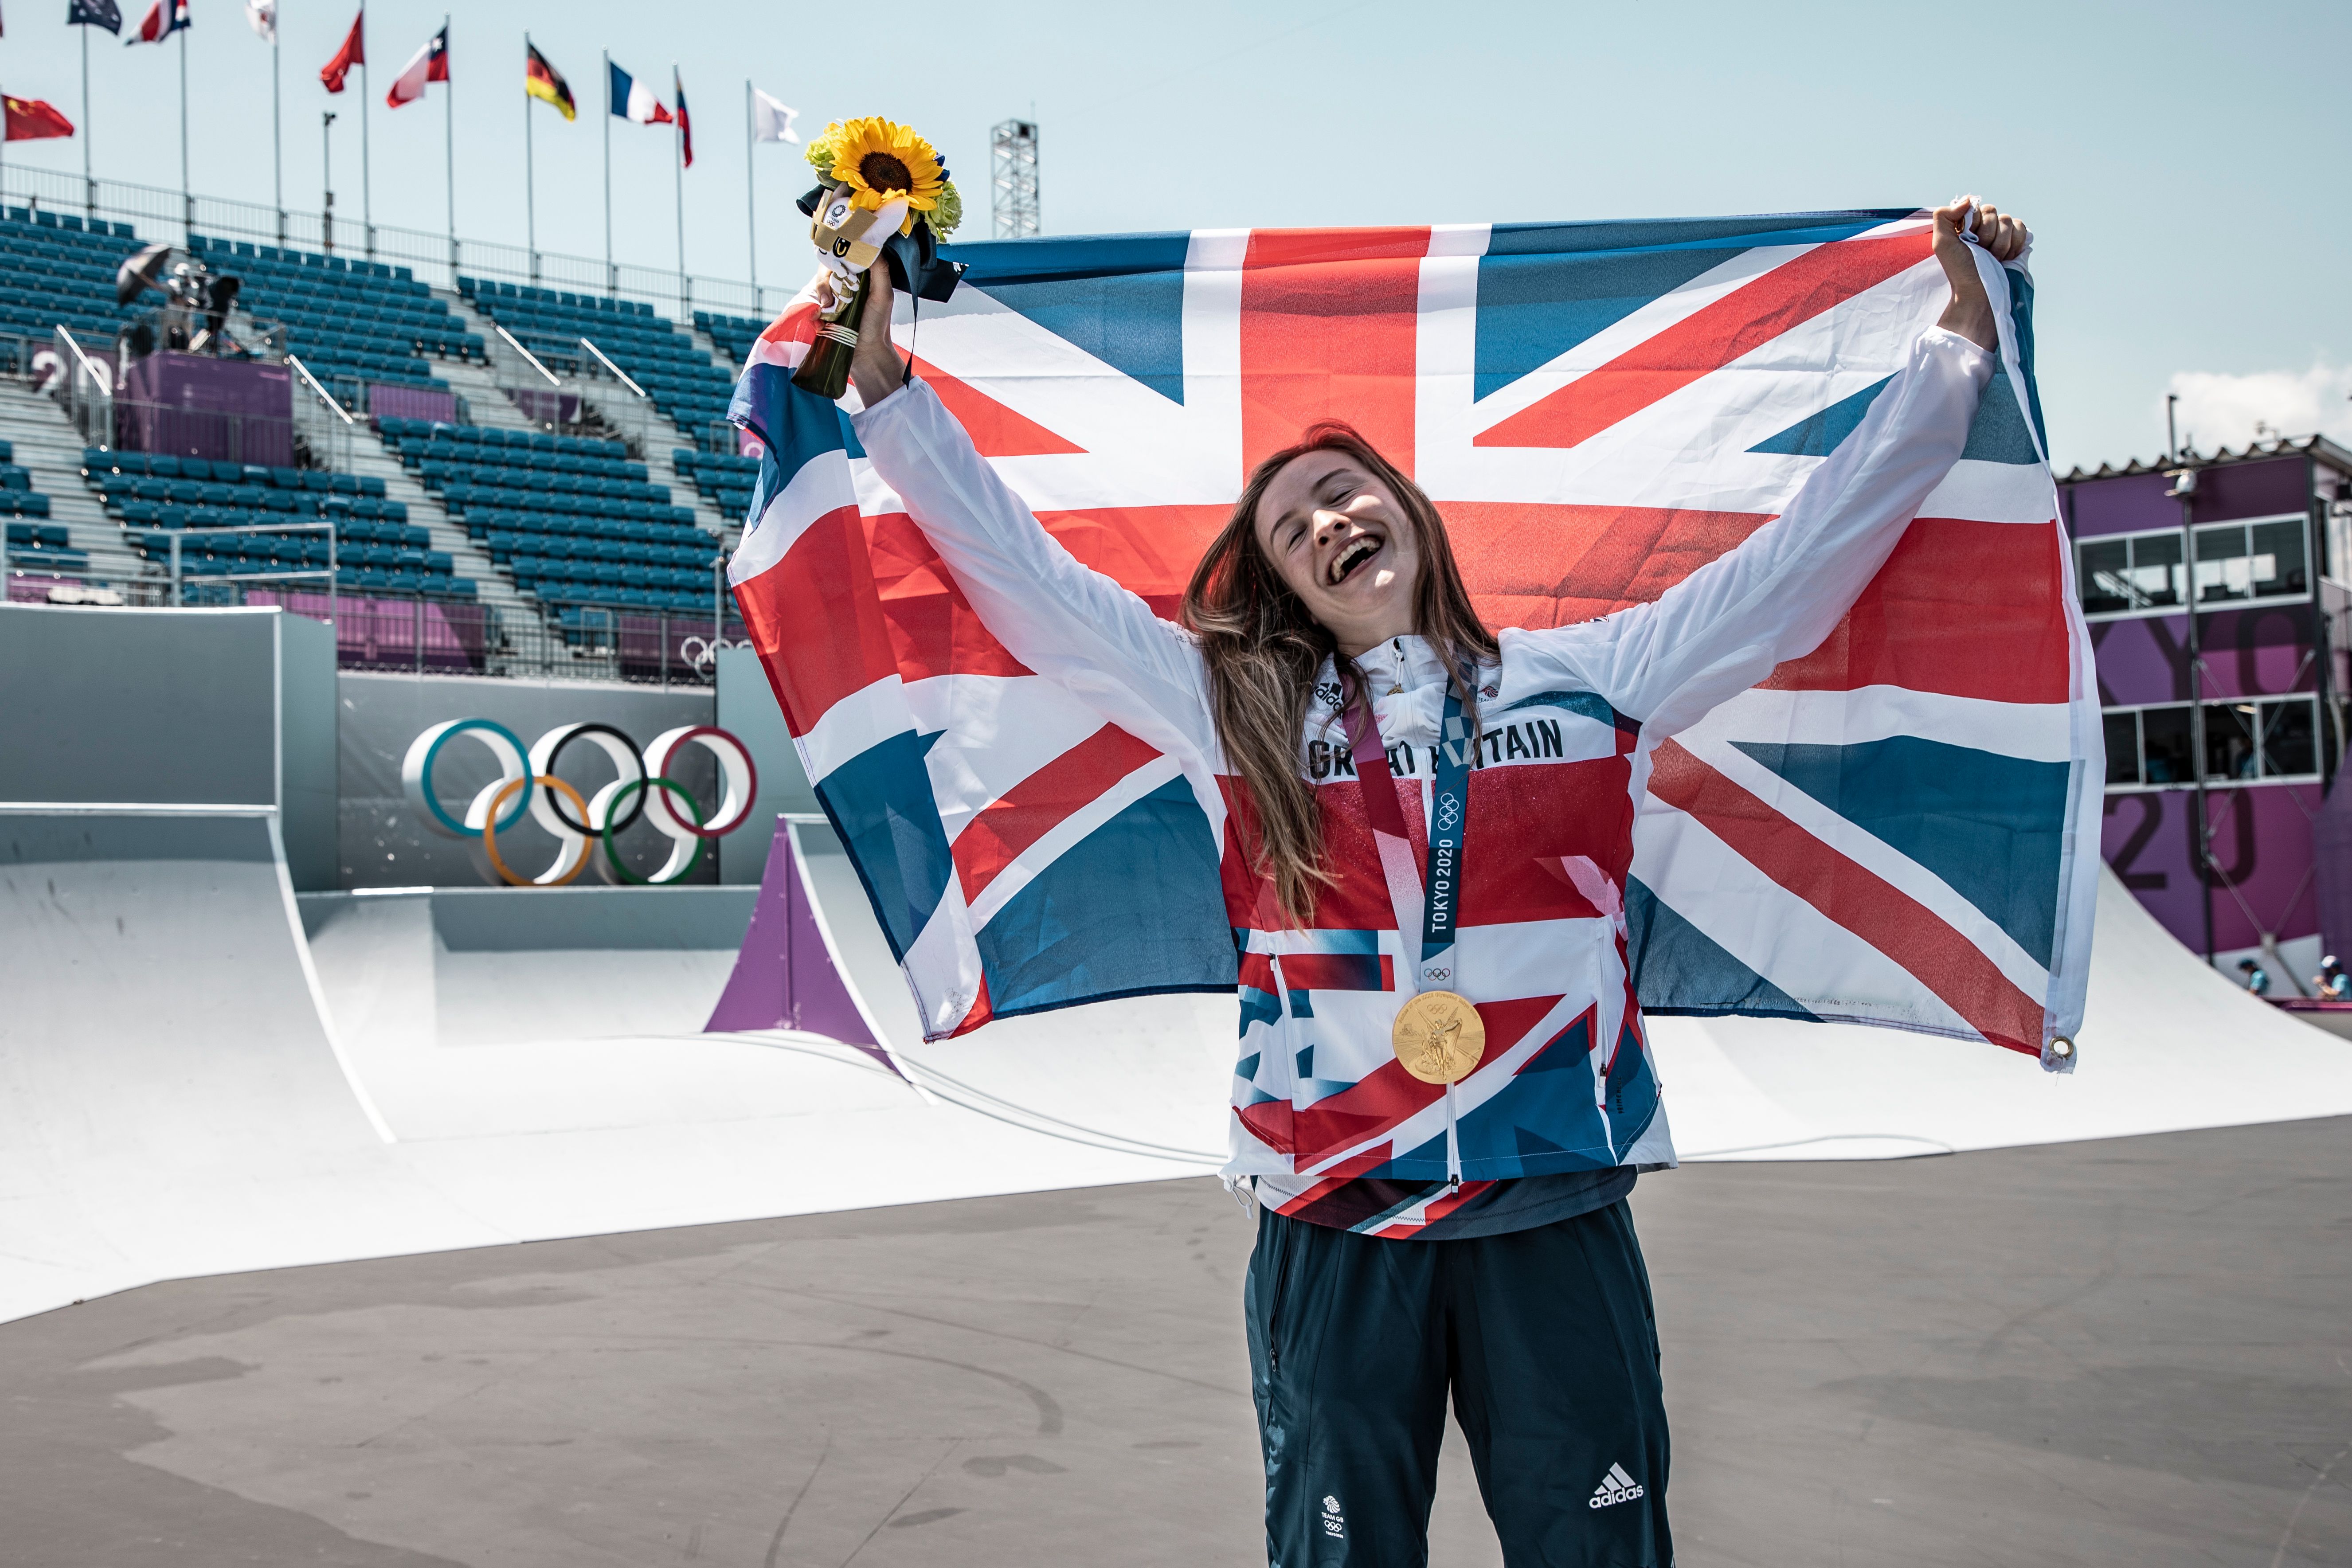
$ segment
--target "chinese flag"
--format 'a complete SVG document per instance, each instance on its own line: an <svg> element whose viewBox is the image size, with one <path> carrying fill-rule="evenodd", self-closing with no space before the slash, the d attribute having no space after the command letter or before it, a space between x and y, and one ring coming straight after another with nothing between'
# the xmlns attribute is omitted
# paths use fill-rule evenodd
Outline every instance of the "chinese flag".
<svg viewBox="0 0 2352 1568"><path fill-rule="evenodd" d="M0 103L5 103L5 139L11 142L71 137L75 128L55 107L44 100L0 97Z"/></svg>
<svg viewBox="0 0 2352 1568"><path fill-rule="evenodd" d="M339 52L320 71L320 80L330 93L341 93L345 88L345 78L352 68L365 64L364 45L364 12L363 7L355 19Z"/></svg>

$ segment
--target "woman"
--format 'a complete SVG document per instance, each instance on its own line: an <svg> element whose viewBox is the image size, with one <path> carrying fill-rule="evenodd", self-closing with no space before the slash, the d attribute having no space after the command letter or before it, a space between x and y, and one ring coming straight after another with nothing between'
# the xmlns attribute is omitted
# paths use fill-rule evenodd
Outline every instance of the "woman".
<svg viewBox="0 0 2352 1568"><path fill-rule="evenodd" d="M1935 213L1935 250L1951 283L1950 303L1863 421L1778 518L1653 602L1574 626L1492 634L1474 613L1435 508L1412 481L1345 426L1324 426L1260 465L1189 585L1180 627L1061 550L889 346L889 280L877 269L855 366L860 439L992 632L1024 663L1173 759L1227 804L1223 880L1239 951L1243 1030L1228 1179L1249 1184L1261 1206L1244 1304L1267 1479L1268 1557L1273 1563L1421 1563L1449 1389L1508 1563L1668 1564L1667 1442L1647 1280L1625 1201L1638 1169L1674 1163L1626 969L1624 898L1634 816L1658 742L1826 637L1960 452L1999 342L1965 227L2000 261L2025 248L2023 226L1968 197Z"/></svg>

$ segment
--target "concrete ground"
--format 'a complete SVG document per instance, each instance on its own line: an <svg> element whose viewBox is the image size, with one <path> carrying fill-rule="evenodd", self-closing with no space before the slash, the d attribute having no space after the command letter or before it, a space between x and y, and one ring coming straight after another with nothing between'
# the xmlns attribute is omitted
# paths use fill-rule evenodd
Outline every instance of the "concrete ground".
<svg viewBox="0 0 2352 1568"><path fill-rule="evenodd" d="M1213 1181L1180 1181L664 1231L166 1283L0 1326L0 1560L53 1568L308 1563L392 1568L625 1564L1245 1564L1262 1561L1256 1456L1237 1301L1252 1227ZM2352 1121L2333 1120L1884 1163L1705 1166L1645 1179L1633 1200L1656 1284L1677 1450L1671 1496L1682 1564L2281 1567L2352 1562ZM1449 1447L1431 1560L1445 1566L1497 1561L1457 1441Z"/></svg>

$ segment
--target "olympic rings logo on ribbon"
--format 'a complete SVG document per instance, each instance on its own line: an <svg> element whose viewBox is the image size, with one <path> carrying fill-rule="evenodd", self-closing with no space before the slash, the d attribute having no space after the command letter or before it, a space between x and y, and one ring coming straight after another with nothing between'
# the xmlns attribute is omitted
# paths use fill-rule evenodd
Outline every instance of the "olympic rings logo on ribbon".
<svg viewBox="0 0 2352 1568"><path fill-rule="evenodd" d="M1437 815L1439 827L1443 830L1450 830L1460 821L1460 812L1456 799L1451 795L1442 797Z"/></svg>
<svg viewBox="0 0 2352 1568"><path fill-rule="evenodd" d="M598 869L607 882L662 885L681 881L698 866L707 843L733 831L748 820L758 791L756 769L740 740L716 726L690 725L666 731L640 753L632 738L612 725L591 722L562 724L542 735L527 752L512 731L486 719L461 719L433 725L415 739L401 766L404 793L425 826L446 837L480 839L494 877L512 886L562 886L577 879L593 857L592 840L604 845ZM447 746L467 737L488 752L500 775L476 794L460 816L452 816L433 788L433 770ZM498 846L498 835L517 826L526 814L559 841L555 859L537 876L524 877L509 867ZM667 774L683 745L698 744L714 755L719 770L722 799L708 817L689 790ZM586 742L607 755L617 776L587 798L554 773L563 751L575 742ZM614 840L641 819L675 842L666 864L649 877L640 877L624 865Z"/></svg>

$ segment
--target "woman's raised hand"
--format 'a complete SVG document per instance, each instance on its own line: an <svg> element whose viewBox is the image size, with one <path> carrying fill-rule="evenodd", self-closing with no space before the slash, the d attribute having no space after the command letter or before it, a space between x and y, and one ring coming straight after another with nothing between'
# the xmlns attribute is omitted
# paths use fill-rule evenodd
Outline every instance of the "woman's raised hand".
<svg viewBox="0 0 2352 1568"><path fill-rule="evenodd" d="M1934 253L1943 268L1952 290L1951 299L1937 324L1997 353L1998 335L1990 303L1976 268L1972 249L1979 246L1997 261L2005 263L2023 254L2032 237L2023 222L1969 195L1934 211ZM1975 247L1966 237L1972 216Z"/></svg>

